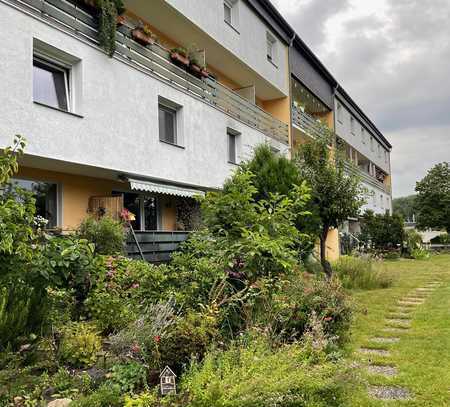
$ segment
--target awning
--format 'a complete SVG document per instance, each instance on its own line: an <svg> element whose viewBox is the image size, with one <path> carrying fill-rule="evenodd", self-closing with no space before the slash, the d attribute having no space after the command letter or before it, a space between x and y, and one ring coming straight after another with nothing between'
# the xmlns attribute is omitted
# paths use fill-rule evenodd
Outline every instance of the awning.
<svg viewBox="0 0 450 407"><path fill-rule="evenodd" d="M158 193L170 195L184 197L193 197L197 195L204 196L205 194L203 191L181 187L165 184L156 183L148 181L139 180L133 179L128 179L131 189L133 190Z"/></svg>

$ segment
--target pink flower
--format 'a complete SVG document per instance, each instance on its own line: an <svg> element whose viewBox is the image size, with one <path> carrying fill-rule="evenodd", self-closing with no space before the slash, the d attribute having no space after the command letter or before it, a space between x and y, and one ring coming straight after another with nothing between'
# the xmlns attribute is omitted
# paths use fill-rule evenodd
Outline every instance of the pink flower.
<svg viewBox="0 0 450 407"><path fill-rule="evenodd" d="M138 283L134 283L131 287L132 289L136 289L139 288L140 285Z"/></svg>
<svg viewBox="0 0 450 407"><path fill-rule="evenodd" d="M154 341L158 343L161 341L161 337L158 335L154 337Z"/></svg>

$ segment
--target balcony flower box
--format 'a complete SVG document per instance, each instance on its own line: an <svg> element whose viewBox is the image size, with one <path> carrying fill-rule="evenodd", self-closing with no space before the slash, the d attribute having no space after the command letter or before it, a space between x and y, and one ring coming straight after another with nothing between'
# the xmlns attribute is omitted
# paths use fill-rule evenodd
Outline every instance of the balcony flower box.
<svg viewBox="0 0 450 407"><path fill-rule="evenodd" d="M117 27L120 27L126 24L127 20L125 16L121 15L118 15L116 19Z"/></svg>
<svg viewBox="0 0 450 407"><path fill-rule="evenodd" d="M151 30L144 26L145 27L137 27L131 31L131 35L134 40L140 44L144 46L151 45L155 44L156 40L156 36L151 32Z"/></svg>
<svg viewBox="0 0 450 407"><path fill-rule="evenodd" d="M187 55L187 51L181 48L176 48L171 50L170 54L170 58L173 63L184 68L188 68L190 64L190 61Z"/></svg>

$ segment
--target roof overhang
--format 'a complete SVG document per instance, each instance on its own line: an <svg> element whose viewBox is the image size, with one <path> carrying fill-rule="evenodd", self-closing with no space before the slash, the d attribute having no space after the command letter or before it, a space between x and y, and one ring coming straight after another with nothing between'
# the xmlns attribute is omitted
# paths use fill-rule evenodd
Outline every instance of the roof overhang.
<svg viewBox="0 0 450 407"><path fill-rule="evenodd" d="M128 178L128 182L130 183L130 188L137 191L150 192L169 195L175 196L192 198L196 196L204 196L205 192L200 190L187 188L168 184L159 183L143 180Z"/></svg>

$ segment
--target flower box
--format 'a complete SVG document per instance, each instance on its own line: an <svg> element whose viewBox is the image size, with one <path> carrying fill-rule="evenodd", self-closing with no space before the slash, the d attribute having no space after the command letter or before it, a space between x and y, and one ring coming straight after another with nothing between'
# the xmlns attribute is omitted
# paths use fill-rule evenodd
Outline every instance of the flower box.
<svg viewBox="0 0 450 407"><path fill-rule="evenodd" d="M148 34L141 28L136 28L131 31L131 35L134 40L143 46L152 45L156 42L153 36Z"/></svg>
<svg viewBox="0 0 450 407"><path fill-rule="evenodd" d="M189 66L190 65L190 61L188 57L183 55L180 53L176 51L172 51L170 54L170 57L171 61L177 65L179 65L185 67L185 68Z"/></svg>

